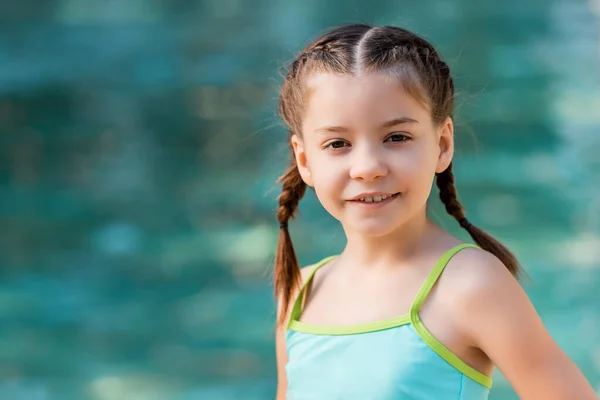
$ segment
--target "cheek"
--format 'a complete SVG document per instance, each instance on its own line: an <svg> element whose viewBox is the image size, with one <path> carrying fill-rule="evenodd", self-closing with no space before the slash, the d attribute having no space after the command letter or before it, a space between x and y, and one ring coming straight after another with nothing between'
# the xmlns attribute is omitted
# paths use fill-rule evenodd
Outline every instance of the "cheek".
<svg viewBox="0 0 600 400"><path fill-rule="evenodd" d="M428 184L434 177L436 168L436 162L431 162L427 160L420 160L420 162L415 162L410 166L411 174L414 178L420 182Z"/></svg>
<svg viewBox="0 0 600 400"><path fill-rule="evenodd" d="M339 220L341 217L341 196L342 190L340 186L336 186L332 184L330 179L323 179L326 178L322 176L317 181L314 187L315 194L321 206L333 217Z"/></svg>
<svg viewBox="0 0 600 400"><path fill-rule="evenodd" d="M308 153L307 162L313 180L315 185L315 189L319 189L327 191L329 186L334 185L342 179L344 171L344 167L342 163L328 155L317 152Z"/></svg>
<svg viewBox="0 0 600 400"><path fill-rule="evenodd" d="M406 174L420 179L424 176L432 175L435 173L435 169L437 165L437 158L430 149L424 146L416 147L398 157L397 161L401 169L405 171Z"/></svg>
<svg viewBox="0 0 600 400"><path fill-rule="evenodd" d="M323 167L313 173L314 188L320 200L325 202L329 201L333 198L340 197L346 184L347 180L343 171L330 167Z"/></svg>
<svg viewBox="0 0 600 400"><path fill-rule="evenodd" d="M397 160L397 167L395 173L398 180L404 188L400 187L398 188L410 191L414 193L422 193L423 196L428 196L431 190L431 186L433 182L435 175L437 163L437 159L429 152L425 150L421 150L412 152Z"/></svg>
<svg viewBox="0 0 600 400"><path fill-rule="evenodd" d="M325 160L313 160L311 171L315 193L323 207L331 213L335 213L335 209L339 207L339 203L345 194L344 191L348 181L348 171L341 165Z"/></svg>

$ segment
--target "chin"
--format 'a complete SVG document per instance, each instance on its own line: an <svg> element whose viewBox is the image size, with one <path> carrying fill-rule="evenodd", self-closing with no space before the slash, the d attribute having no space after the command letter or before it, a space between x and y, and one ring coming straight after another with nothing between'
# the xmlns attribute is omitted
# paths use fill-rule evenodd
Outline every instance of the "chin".
<svg viewBox="0 0 600 400"><path fill-rule="evenodd" d="M389 223L389 221L372 221L348 226L348 230L356 234L360 234L362 236L372 238L383 237L392 233L396 230L397 226Z"/></svg>

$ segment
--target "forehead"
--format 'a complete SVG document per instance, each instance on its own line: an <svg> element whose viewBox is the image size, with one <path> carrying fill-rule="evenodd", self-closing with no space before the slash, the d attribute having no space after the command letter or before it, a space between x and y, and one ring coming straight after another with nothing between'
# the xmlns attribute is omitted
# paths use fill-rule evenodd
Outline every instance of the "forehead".
<svg viewBox="0 0 600 400"><path fill-rule="evenodd" d="M317 73L308 78L303 128L313 130L321 124L332 124L367 128L375 125L379 126L381 122L400 117L407 117L415 119L423 123L429 119L429 110L406 91L401 83L389 74L379 73L371 73L355 76L324 73Z"/></svg>

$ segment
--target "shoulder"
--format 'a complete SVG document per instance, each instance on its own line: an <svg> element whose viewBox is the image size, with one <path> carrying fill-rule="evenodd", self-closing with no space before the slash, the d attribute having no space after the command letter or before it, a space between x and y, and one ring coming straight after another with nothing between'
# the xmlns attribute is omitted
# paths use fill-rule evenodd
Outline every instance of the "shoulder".
<svg viewBox="0 0 600 400"><path fill-rule="evenodd" d="M454 319L464 328L465 332L472 336L473 341L478 342L482 334L487 334L488 330L498 324L504 324L526 323L525 319L537 316L528 297L518 281L498 258L492 254L484 250L476 248L467 248L458 252L448 263L440 280L443 299L450 299L450 310Z"/></svg>
<svg viewBox="0 0 600 400"><path fill-rule="evenodd" d="M471 347L479 348L496 365L522 398L562 399L567 398L590 399L595 398L591 388L575 365L554 341L524 290L500 260L493 255L483 250L469 248L459 252L450 260L442 277L445 281L441 288L444 293L444 300L448 299L452 304L449 308L452 319Z"/></svg>
<svg viewBox="0 0 600 400"><path fill-rule="evenodd" d="M304 286L308 283L315 271L319 266L320 263L316 263L314 264L308 265L300 268L300 284L295 290L293 294L292 298L295 299Z"/></svg>
<svg viewBox="0 0 600 400"><path fill-rule="evenodd" d="M518 281L498 258L489 252L478 248L469 247L457 252L449 261L445 269L443 276L451 284L453 289L468 297L476 296L489 295L490 290L497 290L510 289L516 287L520 287Z"/></svg>
<svg viewBox="0 0 600 400"><path fill-rule="evenodd" d="M286 322L289 319L291 311L296 300L301 290L307 282L310 277L315 269L319 266L319 262L314 264L308 265L300 268L300 281L298 285L294 287L290 294L290 302L288 306L287 310L285 310L286 314L285 318ZM278 299L278 309L277 314L279 315L283 311L282 308L281 299Z"/></svg>
<svg viewBox="0 0 600 400"><path fill-rule="evenodd" d="M337 255L331 255L321 259L315 263L304 267L300 269L301 277L301 287L305 285L310 279L311 283L311 287L314 286L314 282L317 277L313 278L313 273L314 275L317 269L320 271L319 274L321 276L324 271L329 270L329 267L337 257Z"/></svg>
<svg viewBox="0 0 600 400"><path fill-rule="evenodd" d="M443 300L449 305L448 310L452 313L453 319L472 331L480 324L484 324L499 320L511 314L516 315L516 309L530 306L528 298L518 281L498 258L487 251L477 248L466 248L455 254L449 261L440 279L439 291Z"/></svg>
<svg viewBox="0 0 600 400"><path fill-rule="evenodd" d="M315 263L310 265L308 265L303 267L302 266L300 270L301 278L301 284L304 285L309 277L312 273L314 269L318 266L319 263Z"/></svg>

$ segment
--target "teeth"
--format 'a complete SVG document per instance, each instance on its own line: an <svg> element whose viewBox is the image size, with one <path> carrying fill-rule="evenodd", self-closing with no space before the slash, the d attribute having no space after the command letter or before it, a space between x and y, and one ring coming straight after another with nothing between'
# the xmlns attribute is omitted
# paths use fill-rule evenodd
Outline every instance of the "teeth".
<svg viewBox="0 0 600 400"><path fill-rule="evenodd" d="M390 197L392 197L392 195L379 195L377 196L360 198L359 201L368 202L366 203L376 202L380 202Z"/></svg>

